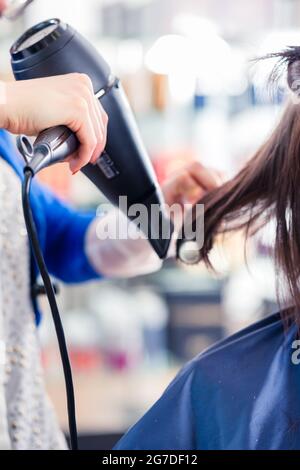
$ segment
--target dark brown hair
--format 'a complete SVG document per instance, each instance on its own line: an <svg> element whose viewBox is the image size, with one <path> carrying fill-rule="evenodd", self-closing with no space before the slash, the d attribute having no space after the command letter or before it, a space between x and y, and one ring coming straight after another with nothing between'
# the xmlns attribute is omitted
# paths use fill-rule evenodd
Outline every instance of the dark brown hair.
<svg viewBox="0 0 300 470"><path fill-rule="evenodd" d="M294 99L289 102L278 125L269 138L235 177L218 188L206 194L200 202L204 205L205 222L204 227L204 244L200 251L201 259L210 266L209 254L218 234L240 229L245 229L247 236L265 224L273 217L276 223L274 254L276 270L278 297L285 320L293 319L300 327L300 104ZM287 64L287 81L291 89L297 92L300 76L300 47L287 48L283 53L271 55L280 58L275 70L276 76L281 65ZM183 240L178 240L178 250ZM196 219L192 223L196 228ZM293 308L285 308L292 304Z"/></svg>

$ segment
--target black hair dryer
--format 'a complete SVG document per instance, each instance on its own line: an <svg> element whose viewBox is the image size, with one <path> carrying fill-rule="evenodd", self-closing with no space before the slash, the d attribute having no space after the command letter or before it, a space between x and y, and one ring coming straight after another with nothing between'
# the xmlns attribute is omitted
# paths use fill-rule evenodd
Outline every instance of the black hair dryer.
<svg viewBox="0 0 300 470"><path fill-rule="evenodd" d="M112 74L109 66L94 47L81 35L70 26L57 19L50 19L34 26L25 32L13 45L10 52L12 68L16 81L78 72L87 74L91 79L95 95L99 98L109 118L107 144L104 152L99 158L96 165L88 164L81 170L93 182L114 205L118 205L120 196L127 196L127 209L123 206L123 211L132 220L138 221L140 228L146 235L153 248L160 258L166 257L174 227L165 211L163 198L149 158L143 144L134 118L120 83ZM33 144L27 166L35 173L49 165L62 161L77 149L78 142L74 134L64 125L44 130ZM144 208L144 213L129 214L128 210L137 204Z"/></svg>

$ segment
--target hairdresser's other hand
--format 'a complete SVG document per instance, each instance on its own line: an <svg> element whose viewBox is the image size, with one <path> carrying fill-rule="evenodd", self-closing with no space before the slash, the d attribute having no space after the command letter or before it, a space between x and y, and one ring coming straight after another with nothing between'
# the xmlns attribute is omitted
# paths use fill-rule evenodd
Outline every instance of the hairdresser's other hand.
<svg viewBox="0 0 300 470"><path fill-rule="evenodd" d="M108 117L98 100L94 96L91 80L84 74L74 73L65 75L17 82L0 82L0 126L15 134L37 135L41 131L47 128L58 125L66 125L75 133L81 145L76 153L69 158L70 169L74 173L78 171L89 162L94 163L103 151L105 147L106 141Z"/></svg>
<svg viewBox="0 0 300 470"><path fill-rule="evenodd" d="M170 206L174 204L180 204L183 208L185 204L196 204L204 195L208 191L212 190L222 184L223 180L221 173L210 168L204 167L201 163L194 161L170 177L162 186L162 190L165 198L165 202Z"/></svg>

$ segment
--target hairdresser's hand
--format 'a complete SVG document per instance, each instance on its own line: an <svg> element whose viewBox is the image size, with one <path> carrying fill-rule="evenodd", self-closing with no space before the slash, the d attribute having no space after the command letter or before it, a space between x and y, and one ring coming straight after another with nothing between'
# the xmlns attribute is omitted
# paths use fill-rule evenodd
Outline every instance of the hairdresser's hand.
<svg viewBox="0 0 300 470"><path fill-rule="evenodd" d="M185 167L173 175L163 184L162 189L166 202L170 207L174 204L180 204L183 208L185 204L195 204L203 197L205 193L217 187L222 184L223 180L219 171L204 167L201 163L195 161Z"/></svg>
<svg viewBox="0 0 300 470"><path fill-rule="evenodd" d="M77 153L71 156L69 160L71 172L75 173L89 162L94 163L103 151L106 143L108 117L93 93L92 83L87 75L74 73L60 76L17 82L0 82L0 126L15 134L37 135L41 130L57 125L66 125L75 133L81 145Z"/></svg>

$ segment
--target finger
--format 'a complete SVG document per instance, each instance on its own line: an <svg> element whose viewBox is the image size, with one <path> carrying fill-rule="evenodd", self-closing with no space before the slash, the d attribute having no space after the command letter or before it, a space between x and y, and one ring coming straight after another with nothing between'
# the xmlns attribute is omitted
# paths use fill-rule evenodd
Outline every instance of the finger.
<svg viewBox="0 0 300 470"><path fill-rule="evenodd" d="M86 100L88 104L91 121L93 125L94 129L94 133L96 137L97 141L95 148L90 160L91 162L95 162L99 157L103 150L105 144L104 139L104 125L103 120L98 108L99 108L98 100L95 98L94 94L93 85L91 79L87 75L83 74L75 74L75 79L78 87L78 91Z"/></svg>
<svg viewBox="0 0 300 470"><path fill-rule="evenodd" d="M81 145L80 146L78 152L70 161L70 168L73 174L78 171L90 161L93 154L97 145L97 141L95 133L93 124L89 113L86 108L86 112L77 120L77 125L72 124L69 126L72 131L75 132L78 139Z"/></svg>
<svg viewBox="0 0 300 470"><path fill-rule="evenodd" d="M94 94L93 85L90 79L86 74L74 73L75 74L64 75L65 79L70 81L70 85L77 100L79 96L85 100L87 104L89 117L93 127L94 131L92 135L92 138L96 137L96 144L92 153L89 162L96 162L103 150L106 142L106 131L103 117L99 110L99 103ZM77 159L84 158L84 164L87 164L85 157L82 157L83 148L79 153ZM77 167L73 170L77 172Z"/></svg>
<svg viewBox="0 0 300 470"><path fill-rule="evenodd" d="M107 118L106 114L100 104L98 100L99 99L94 98L94 101L95 111L99 124L101 128L102 135L102 139L98 143L97 151L91 160L91 163L96 163L96 162L103 152L105 148L107 137Z"/></svg>
<svg viewBox="0 0 300 470"><path fill-rule="evenodd" d="M220 180L218 176L212 170L205 167L198 162L194 162L189 165L186 169L190 175L194 178L198 185L207 190L212 190L219 186Z"/></svg>
<svg viewBox="0 0 300 470"><path fill-rule="evenodd" d="M91 157L91 162L95 162L99 157L101 154L103 150L104 144L104 126L102 122L101 116L98 111L97 106L97 104L94 96L90 94L90 102L89 100L91 119L94 126L94 129L97 141L95 149Z"/></svg>
<svg viewBox="0 0 300 470"><path fill-rule="evenodd" d="M210 169L215 175L218 181L219 185L219 186L225 183L227 179L225 172L223 171L210 168Z"/></svg>
<svg viewBox="0 0 300 470"><path fill-rule="evenodd" d="M204 187L199 185L192 176L187 173L184 177L181 178L180 185L180 200L181 204L192 204L196 202L203 197L203 196L206 191Z"/></svg>
<svg viewBox="0 0 300 470"><path fill-rule="evenodd" d="M81 86L80 92L83 94L88 104L88 108L90 115L91 121L93 125L95 134L97 141L96 146L90 160L92 162L98 159L99 155L101 154L103 149L104 131L104 127L100 113L98 111L98 105L95 98L93 91L92 83L88 77L84 76L83 80L85 84Z"/></svg>
<svg viewBox="0 0 300 470"><path fill-rule="evenodd" d="M104 146L103 151L106 145L108 128L108 116L106 112L102 106L99 100L97 100L97 107L100 112L102 123L103 121L104 137Z"/></svg>
<svg viewBox="0 0 300 470"><path fill-rule="evenodd" d="M89 78L88 80L90 95L90 104L93 110L93 118L96 122L97 129L98 135L96 132L97 141L97 145L94 153L91 159L91 163L95 163L98 159L102 153L105 147L106 143L106 128L107 118L105 121L104 117L105 113L99 102L98 98L95 97L91 80ZM103 110L103 115L101 111L101 110Z"/></svg>

